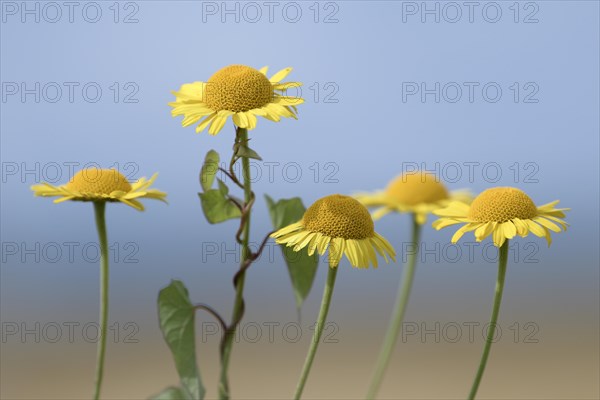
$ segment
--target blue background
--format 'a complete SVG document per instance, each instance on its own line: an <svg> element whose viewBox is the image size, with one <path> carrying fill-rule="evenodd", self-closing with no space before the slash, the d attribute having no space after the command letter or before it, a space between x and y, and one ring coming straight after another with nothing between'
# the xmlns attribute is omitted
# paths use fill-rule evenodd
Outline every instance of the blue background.
<svg viewBox="0 0 600 400"><path fill-rule="evenodd" d="M160 173L155 186L168 193L169 206L147 200L144 214L121 205L108 205L109 242L138 244L137 263L112 263L111 318L138 321L143 327L142 335L160 341L155 314L156 292L173 278L185 280L195 300L209 302L228 315L233 297L230 279L237 267L234 255L201 257L208 242L232 248L236 222L212 226L204 220L197 195L199 167L207 150L214 149L227 161L234 135L231 121L216 138L180 127L180 118L172 118L167 104L181 84L206 79L223 66L239 63L259 68L269 64L269 75L289 65L295 68L286 80L303 82L304 104L299 107L299 121L285 120L276 124L261 118L250 143L267 162L280 162L270 182L267 166L258 162L254 189L259 198L253 219L252 240L257 243L271 228L262 193L278 198L300 196L307 206L324 195L380 189L409 165L418 164L433 169L462 165L460 177L447 185L451 189L469 188L476 193L492 186L516 186L526 191L538 205L558 199L568 212L569 232L556 234L551 249L539 238L518 239L518 243L537 242L536 263L526 263L521 256L509 268L504 316L545 322L547 329L570 326L572 338L586 331L592 339L581 355L597 365L599 262L599 55L598 1L538 1L537 23L522 23L527 11L520 2L520 23L513 22L512 2L499 2L503 15L497 23L486 22L478 8L471 23L465 14L457 23L420 21L420 15L402 15L407 3L387 1L337 1L336 23L322 23L326 14L336 10L320 3L319 23L314 23L313 2L299 2L303 15L296 24L286 21L279 7L269 23L265 7L258 23L202 13L207 2L136 1L138 23L122 23L123 16L135 9L121 6L120 23L113 23L112 2L99 2L103 13L98 23L87 23L76 8L73 24L64 16L55 24L3 13L1 48L2 111L1 124L2 192L1 196L2 244L8 243L91 242L96 240L91 204L53 202L33 197L29 187L45 178L44 165L62 165L60 184L69 178L64 162L135 165L134 178ZM75 263L62 257L55 263L3 253L1 276L2 321L34 321L97 318L97 263L85 261L76 250ZM495 278L495 262L485 262L479 250L473 262L426 259L419 271L408 316L413 319L486 320ZM334 318L376 323L377 339L382 335L401 271L399 264L366 271L352 270L345 261L336 292ZM278 257L253 265L246 290L250 318L295 318L294 301L285 267ZM458 103L410 95L403 103L403 82L449 83L479 82L473 103L468 101L465 87ZM6 83L79 82L72 104L64 93L57 103L6 94ZM400 250L409 237L408 216L390 216L376 223L376 228ZM306 320L313 320L325 276L321 267L305 310ZM423 238L431 247L448 243L452 230L436 232L427 224ZM98 103L85 102L80 89L86 82L97 82L104 91ZM504 90L495 104L482 98L481 87L492 81ZM524 103L525 83L536 83L538 103ZM136 104L123 102L128 81L138 88ZM483 174L483 164L499 165L503 176L495 182L493 169ZM122 89L116 104L110 86L116 81ZM509 87L519 81L520 97L516 103ZM33 169L38 162L40 174L21 175L23 167ZM587 394L598 394L598 383L590 379ZM337 87L336 102L326 102L330 88ZM471 180L465 163L479 163ZM525 178L534 168L536 183ZM519 177L515 180L513 164L519 163ZM287 176L282 168L296 162ZM303 176L294 180L297 165ZM471 372L475 359L464 367ZM315 82L321 91L315 99ZM332 183L325 178L333 170Z"/></svg>

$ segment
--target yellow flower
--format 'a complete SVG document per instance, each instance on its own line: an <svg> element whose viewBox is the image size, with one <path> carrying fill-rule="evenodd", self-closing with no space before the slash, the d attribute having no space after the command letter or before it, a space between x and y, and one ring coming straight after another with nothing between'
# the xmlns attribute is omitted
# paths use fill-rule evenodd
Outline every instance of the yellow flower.
<svg viewBox="0 0 600 400"><path fill-rule="evenodd" d="M269 79L266 76L268 66L259 70L243 65L230 65L219 70L206 82L195 82L182 85L178 92L172 92L176 97L176 101L168 104L173 107L172 116L184 115L182 126L186 127L197 123L196 132L200 132L209 127L208 132L212 135L218 134L230 116L236 126L251 130L255 128L257 123L257 116L261 116L272 121L279 122L281 117L296 118L296 105L303 103L303 98L283 95L287 89L302 86L297 82L280 82L292 71L291 66L278 72Z"/></svg>
<svg viewBox="0 0 600 400"><path fill-rule="evenodd" d="M457 191L449 192L436 175L429 173L418 171L414 173L406 173L396 178L390 182L385 190L372 193L358 193L354 197L367 207L381 207L372 214L374 219L376 220L391 212L403 213L408 212L414 213L418 224L425 224L428 214L435 210L446 206L453 201L470 202L473 196L467 191Z"/></svg>
<svg viewBox="0 0 600 400"><path fill-rule="evenodd" d="M61 197L53 202L58 203L69 200L78 201L89 201L98 202L103 201L114 202L119 201L143 212L144 206L136 199L147 198L165 201L166 193L150 188L158 174L154 174L149 180L142 178L132 184L119 172L113 169L104 169L90 168L78 171L68 183L60 186L56 186L46 183L31 186L35 196L50 197Z"/></svg>
<svg viewBox="0 0 600 400"><path fill-rule="evenodd" d="M353 267L368 268L370 262L377 268L377 258L375 252L379 253L388 262L387 254L395 261L395 251L387 240L374 231L373 221L367 209L352 197L336 194L319 199L307 210L301 220L277 231L271 235L278 244L285 244L296 252L308 246L308 254L312 255L316 250L321 256L325 253L329 245L329 263L332 268L337 267L344 253Z"/></svg>
<svg viewBox="0 0 600 400"><path fill-rule="evenodd" d="M550 247L551 241L550 231L559 232L566 229L568 224L562 221L568 208L556 209L559 200L537 207L527 194L518 189L510 187L499 187L485 190L474 199L471 205L459 202L453 202L446 208L432 212L441 217L433 223L433 227L438 230L451 225L465 223L452 237L452 243L456 243L461 238L465 232L475 231L474 234L477 241L481 241L491 234L495 245L500 248L506 239L510 239L517 235L523 237L527 236L530 232L539 237L545 237Z"/></svg>

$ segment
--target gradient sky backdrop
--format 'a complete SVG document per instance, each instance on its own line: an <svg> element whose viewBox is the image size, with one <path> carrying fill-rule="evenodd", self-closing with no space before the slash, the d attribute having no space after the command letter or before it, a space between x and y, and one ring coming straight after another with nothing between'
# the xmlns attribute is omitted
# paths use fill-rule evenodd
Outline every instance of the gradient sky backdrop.
<svg viewBox="0 0 600 400"><path fill-rule="evenodd" d="M440 7L440 23L430 14L421 15L422 2L365 1L279 2L270 23L266 5L257 23L255 11L240 3L239 23L233 14L222 15L221 2L141 1L120 4L117 18L113 2L96 2L103 13L96 24L84 20L95 18L95 8L80 2L69 23L68 8L61 7L62 16L39 3L40 23L35 23L35 15L22 14L21 2L2 2L1 49L2 266L1 321L96 320L98 263L85 261L81 247L96 240L92 206L34 198L29 187L41 180L55 178L58 165L59 183L68 180L69 165L94 162L106 167L117 165L136 178L159 172L156 187L168 192L169 206L148 201L144 214L119 204L107 207L109 239L121 249L111 273L111 319L138 321L144 328L141 334L157 340L155 300L158 290L174 278L184 279L195 300L211 303L228 315L233 295L230 279L237 266L233 255L206 255L207 246L232 249L236 221L211 227L203 217L197 195L199 167L207 150L216 149L227 161L234 136L231 122L216 138L180 127L180 118L173 119L167 104L181 84L206 79L219 68L237 62L255 67L270 66L270 74L290 65L295 68L287 79L304 83L298 121L286 120L278 124L262 119L250 134L252 147L268 162L274 162L270 177L268 164L255 162L257 202L252 226L253 242L259 242L271 226L262 196L265 192L275 198L301 196L306 205L325 195L383 188L392 177L417 164L441 174L451 189L469 188L475 193L492 186L516 186L526 191L538 205L557 199L573 210L568 213L569 231L555 235L551 249L535 237L514 240L521 252L509 268L503 314L505 318L546 321L547 328L571 326L570 335L598 334L599 236L599 5L593 1L558 1L518 2L518 17L513 2L478 3L470 23L468 7L461 7L461 19L443 3L427 2L429 8ZM416 320L487 320L496 272L495 263L484 260L481 246L475 249L475 259L428 256L419 268L409 317ZM351 270L345 261L334 301L334 316L340 320L376 322L375 332L383 332L401 271L399 264L366 271ZM247 292L249 318L295 320L294 302L285 266L276 251L274 259L262 259L249 273ZM407 216L391 216L377 223L375 228L400 250L409 237ZM54 263L31 256L21 259L23 245L30 247L59 243L64 254ZM305 320L314 319L324 279L322 267L305 309ZM452 231L435 232L427 225L423 237L430 247L445 246ZM439 103L434 95L406 94L423 83L430 89L440 83ZM92 87L86 95L94 97L94 86L103 89L98 102L87 101L81 91L86 84ZM73 263L68 259L64 242L79 242ZM21 84L33 89L39 81L39 103L31 93L21 98ZM598 344L593 341L582 356L598 361ZM15 357L28 345L8 341ZM589 381L587 393L598 395L598 382ZM138 263L125 263L125 257L133 248ZM19 247L18 254L6 253L13 242ZM62 87L62 97L54 103L56 86ZM469 101L468 85L475 85L473 101ZM454 103L456 86L462 88L462 96ZM535 263L523 260L533 250ZM497 86L503 93L492 103ZM76 87L69 102L68 85Z"/></svg>

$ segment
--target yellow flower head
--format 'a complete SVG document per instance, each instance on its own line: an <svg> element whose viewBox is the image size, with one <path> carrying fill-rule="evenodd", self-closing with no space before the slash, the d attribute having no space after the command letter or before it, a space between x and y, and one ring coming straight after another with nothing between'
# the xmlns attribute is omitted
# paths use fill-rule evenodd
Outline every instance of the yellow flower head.
<svg viewBox="0 0 600 400"><path fill-rule="evenodd" d="M78 171L68 183L60 186L56 186L46 183L31 186L35 196L52 197L60 197L53 202L58 203L69 200L80 201L106 201L111 202L120 201L138 210L143 211L145 207L137 200L141 198L147 198L165 201L166 193L150 188L157 176L155 173L149 180L142 178L132 184L119 171L112 169L104 169L91 168Z"/></svg>
<svg viewBox="0 0 600 400"><path fill-rule="evenodd" d="M408 212L414 213L419 224L424 224L429 213L435 210L446 206L453 201L471 202L471 194L467 191L459 191L449 192L436 175L422 171L416 171L399 176L390 182L385 190L372 193L359 193L354 196L363 204L368 207L381 207L373 213L373 219L378 219L391 212L403 213Z"/></svg>
<svg viewBox="0 0 600 400"><path fill-rule="evenodd" d="M285 244L289 247L293 247L293 251L298 251L308 246L308 254L312 256L316 250L322 256L329 246L329 263L332 268L337 267L343 255L347 256L352 266L360 268L368 268L371 262L375 268L378 264L375 252L379 253L388 262L387 254L395 262L395 251L386 239L374 231L373 221L367 209L352 197L336 194L319 199L307 209L302 219L275 232L271 235L278 244Z"/></svg>
<svg viewBox="0 0 600 400"><path fill-rule="evenodd" d="M179 91L173 93L176 97L176 101L168 104L173 107L172 116L184 115L182 126L186 127L198 123L196 132L200 132L209 127L208 132L212 135L219 133L230 115L235 125L241 128L254 129L257 123L257 116L261 116L272 121L279 122L281 117L296 118L296 106L304 102L303 98L284 95L287 89L301 86L301 83L295 82L282 83L281 81L291 72L292 68L288 67L278 72L269 79L266 77L267 66L259 70L243 65L230 65L219 70L205 82L195 82L182 85Z"/></svg>
<svg viewBox="0 0 600 400"><path fill-rule="evenodd" d="M556 201L537 207L528 195L519 189L508 187L499 187L485 190L469 205L459 202L453 202L446 208L432 212L441 217L433 223L433 227L438 230L451 225L465 223L452 237L452 243L456 243L465 232L474 231L475 238L479 242L492 234L494 244L498 247L502 246L506 239L510 239L517 235L523 237L527 236L530 232L539 237L545 237L550 247L551 241L550 231L559 232L566 229L567 225L561 218L565 217L566 208L560 209L554 208L560 201Z"/></svg>

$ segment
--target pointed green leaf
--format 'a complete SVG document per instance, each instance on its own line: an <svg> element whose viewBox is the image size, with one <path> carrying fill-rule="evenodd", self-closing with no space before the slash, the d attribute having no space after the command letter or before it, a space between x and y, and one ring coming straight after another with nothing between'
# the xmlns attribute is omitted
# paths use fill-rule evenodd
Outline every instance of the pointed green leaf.
<svg viewBox="0 0 600 400"><path fill-rule="evenodd" d="M161 290L158 297L158 307L160 328L173 356L182 387L190 399L203 400L205 393L196 360L194 320L195 322L195 310L189 299L188 291L181 281L173 280L170 285Z"/></svg>
<svg viewBox="0 0 600 400"><path fill-rule="evenodd" d="M223 195L226 196L229 194L229 189L225 183L220 179L217 179L218 183L218 188Z"/></svg>
<svg viewBox="0 0 600 400"><path fill-rule="evenodd" d="M209 223L214 224L223 222L232 219L241 217L241 211L231 200L226 197L220 189L212 189L203 193L199 193L202 208L205 216Z"/></svg>
<svg viewBox="0 0 600 400"><path fill-rule="evenodd" d="M217 172L218 172L220 158L218 153L214 150L210 150L206 155L200 174L200 183L202 188L205 192L211 189Z"/></svg>
<svg viewBox="0 0 600 400"><path fill-rule="evenodd" d="M317 252L309 257L307 247L295 253L291 247L281 246L288 270L294 291L297 307L300 308L308 295L314 281L319 259ZM305 208L300 198L282 199L275 203L268 195L265 196L274 229L279 229L296 222L300 220L305 212Z"/></svg>
<svg viewBox="0 0 600 400"><path fill-rule="evenodd" d="M187 392L178 387L168 387L160 393L152 398L152 400L193 400L189 396Z"/></svg>
<svg viewBox="0 0 600 400"><path fill-rule="evenodd" d="M244 157L258 160L262 160L262 159L258 154L257 152L250 148L246 146L243 146L239 145L236 150L236 156L239 157Z"/></svg>

